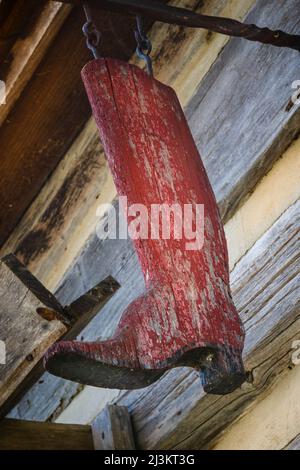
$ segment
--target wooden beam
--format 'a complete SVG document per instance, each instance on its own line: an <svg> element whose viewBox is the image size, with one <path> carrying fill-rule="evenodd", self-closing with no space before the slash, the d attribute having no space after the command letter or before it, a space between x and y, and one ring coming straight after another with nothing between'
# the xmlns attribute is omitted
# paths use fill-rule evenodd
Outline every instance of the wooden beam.
<svg viewBox="0 0 300 470"><path fill-rule="evenodd" d="M0 443L0 450L94 450L91 427L87 425L81 425L42 423L27 421L4 419L0 424L0 432L1 436Z"/></svg>
<svg viewBox="0 0 300 470"><path fill-rule="evenodd" d="M73 264L74 258L94 230L101 215L96 216L98 206L111 200L115 197L115 189L101 145L95 123L90 120L67 153L64 158L26 214L10 238L1 250L2 255L12 251L48 288L55 291L67 268ZM93 284L88 284L81 291L73 292L76 296L91 288Z"/></svg>
<svg viewBox="0 0 300 470"><path fill-rule="evenodd" d="M57 2L49 2L44 5L40 15L32 26L30 33L24 38L17 39L11 50L12 57L5 75L0 78L5 81L6 87L6 100L5 105L0 106L0 126L1 126L34 73L50 45L72 9L72 5L64 5Z"/></svg>
<svg viewBox="0 0 300 470"><path fill-rule="evenodd" d="M6 352L6 357L0 365L0 414L3 416L25 387L28 387L30 375L35 379L42 374L41 359L49 347L59 338L74 339L77 335L92 319L106 303L119 286L111 277L104 280L91 290L69 305L63 308L56 299L14 256L10 255L3 259L0 263L1 280L0 285L1 302L0 311L0 339L5 346Z"/></svg>
<svg viewBox="0 0 300 470"><path fill-rule="evenodd" d="M259 183L254 191L229 221L225 225L225 231L229 252L230 270L241 258L272 225L289 206L296 202L300 197L300 138L297 138L278 161L274 165L270 171ZM276 186L276 192L273 191Z"/></svg>
<svg viewBox="0 0 300 470"><path fill-rule="evenodd" d="M103 411L94 421L91 426L87 425L63 424L27 421L10 419L5 419L0 422L0 450L134 450L135 448L133 433L131 425L130 416L127 409L124 407L113 405L109 405Z"/></svg>
<svg viewBox="0 0 300 470"><path fill-rule="evenodd" d="M99 415L92 424L92 430L95 450L134 450L135 446L130 416L126 407L114 405L108 405Z"/></svg>
<svg viewBox="0 0 300 470"><path fill-rule="evenodd" d="M5 364L0 364L0 408L28 374L39 361L48 348L67 331L66 323L62 308L56 300L13 256L3 259L0 263L0 295L1 299L0 314L0 334L6 348Z"/></svg>
<svg viewBox="0 0 300 470"><path fill-rule="evenodd" d="M222 96L214 97L214 89L220 90L220 84L210 90L211 101L207 100L201 107L206 116L205 121L196 114L198 98L196 94L189 107L190 123L199 143L199 147L225 220L234 213L238 205L236 195L240 193L240 202L247 196L257 182L293 139L300 113L297 107L290 114L282 111L283 103L289 102L291 91L284 74L292 77L296 72L293 60L288 62L276 52L265 62L262 48L252 44L253 62L249 78L257 88L253 94L248 86L248 80L237 80L227 93L230 98L225 102ZM48 288L54 289L94 229L99 219L94 216L100 203L111 201L116 193L101 147L95 125L91 120L87 125L26 215L1 253L15 251L20 259L37 275ZM211 37L208 45L206 35L189 31L174 49L173 42L174 30L158 31L156 26L154 40L157 56L155 60L158 78L176 87L180 94L184 83L189 83L189 90L182 93L182 99L185 104L197 87L199 94L208 79L199 88L199 82L217 55L224 44ZM251 135L248 131L246 113L238 104L236 96L243 96L244 107L248 105L256 116L251 120L256 137L256 146L250 144ZM226 119L220 129L215 118L217 109L241 124L240 132L234 127L226 128ZM274 119L267 122L267 142L264 129L256 121L263 121L270 105ZM277 78L276 85L280 90L274 101L270 84L276 74ZM268 100L263 107L256 100L261 87ZM220 55L220 64L225 63L224 55L231 57L226 51L233 48L231 42ZM218 13L220 6L212 5L203 10L208 13ZM237 77L243 74L244 61L237 64ZM207 76L213 82L217 76L214 66ZM237 54L242 57L248 55L239 44ZM263 7L259 10L267 17L270 12ZM220 173L219 161L223 162L224 174ZM282 59L285 64L285 73L281 74ZM236 144L236 135L241 134L240 143ZM62 194L68 202L61 204ZM209 52L215 40L214 53ZM227 13L232 3L221 12ZM205 138L209 128L210 139ZM218 61L215 66L219 71L220 65ZM245 10L238 11L240 15L245 14ZM214 107L214 112L210 112L210 106ZM166 57L170 66L165 65ZM239 174L243 182L239 184ZM273 68L271 58L276 64ZM257 80L258 75L265 78ZM201 61L198 54L198 49L201 54ZM226 137L226 146L222 143ZM202 135L197 131L202 128Z"/></svg>

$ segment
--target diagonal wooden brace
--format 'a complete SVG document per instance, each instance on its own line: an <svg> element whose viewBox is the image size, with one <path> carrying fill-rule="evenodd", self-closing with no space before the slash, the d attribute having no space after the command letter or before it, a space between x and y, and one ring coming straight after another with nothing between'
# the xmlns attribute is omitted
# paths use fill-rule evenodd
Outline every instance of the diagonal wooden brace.
<svg viewBox="0 0 300 470"><path fill-rule="evenodd" d="M124 313L113 337L106 341L92 343L66 342L58 343L48 351L45 360L46 369L56 375L90 385L123 389L132 389L146 386L156 380L170 368L178 366L189 366L199 370L205 391L217 394L226 394L238 387L246 379L241 356L243 347L244 331L230 295L228 260L226 241L215 198L203 165L175 92L170 88L150 77L137 67L112 59L98 59L87 64L83 70L82 75L119 195L127 197L129 207L133 204L143 204L150 215L153 204L176 204L182 208L189 204L195 211L196 205L204 205L204 245L188 250L189 237L184 232L182 237L136 239L134 243L144 273L147 289L146 293L131 303ZM171 226L175 229L175 219L171 219Z"/></svg>

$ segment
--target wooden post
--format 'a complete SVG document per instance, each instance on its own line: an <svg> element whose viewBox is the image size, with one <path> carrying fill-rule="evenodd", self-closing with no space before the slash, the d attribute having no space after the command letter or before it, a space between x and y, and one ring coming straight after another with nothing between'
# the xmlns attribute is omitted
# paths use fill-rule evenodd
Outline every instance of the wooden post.
<svg viewBox="0 0 300 470"><path fill-rule="evenodd" d="M108 405L97 417L92 424L92 430L95 450L135 450L135 445L130 415L126 407L114 405Z"/></svg>
<svg viewBox="0 0 300 470"><path fill-rule="evenodd" d="M0 364L0 408L17 387L40 360L47 349L57 340L67 332L67 319L64 315L62 306L57 301L52 294L43 287L15 257L9 256L0 261L0 339L5 345L6 355L4 364Z"/></svg>
<svg viewBox="0 0 300 470"><path fill-rule="evenodd" d="M18 396L42 373L41 360L47 349L61 337L74 338L102 308L120 285L110 276L67 307L62 307L53 295L11 254L0 260L0 339L1 343L0 378L0 415L4 415L8 412L11 401L15 402Z"/></svg>

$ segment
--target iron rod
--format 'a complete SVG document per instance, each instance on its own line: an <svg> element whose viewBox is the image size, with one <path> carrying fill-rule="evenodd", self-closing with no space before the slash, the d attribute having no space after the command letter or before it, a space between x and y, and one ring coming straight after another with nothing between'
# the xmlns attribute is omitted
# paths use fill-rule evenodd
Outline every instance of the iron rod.
<svg viewBox="0 0 300 470"><path fill-rule="evenodd" d="M156 21L183 26L195 28L202 28L215 32L231 36L244 38L248 40L268 44L279 47L285 47L300 51L300 35L289 34L279 30L274 32L268 28L261 28L252 24L245 24L233 19L203 15L183 8L168 5L156 0L89 0L89 3L94 7L110 11L115 11L133 15L141 14L146 15ZM59 0L64 3L72 3L77 5L81 5L87 0Z"/></svg>

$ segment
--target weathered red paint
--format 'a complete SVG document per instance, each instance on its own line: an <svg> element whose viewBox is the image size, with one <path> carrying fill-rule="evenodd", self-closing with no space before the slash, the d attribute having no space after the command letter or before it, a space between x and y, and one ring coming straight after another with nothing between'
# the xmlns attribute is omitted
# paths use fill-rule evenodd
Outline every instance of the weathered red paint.
<svg viewBox="0 0 300 470"><path fill-rule="evenodd" d="M150 211L151 204L204 204L205 219L204 246L200 251L186 251L186 239L178 240L136 240L135 245L145 278L148 291L133 302L126 310L112 339L96 343L62 342L51 348L46 357L46 367L50 372L77 381L94 385L118 388L135 388L144 386L155 380L170 367L188 365L200 370L204 389L212 393L228 393L244 381L244 372L241 358L244 336L243 329L230 295L227 248L224 233L215 198L203 165L175 92L170 88L150 77L137 67L112 59L98 59L87 64L82 72L83 79L119 195L127 195L129 205L142 202Z"/></svg>

